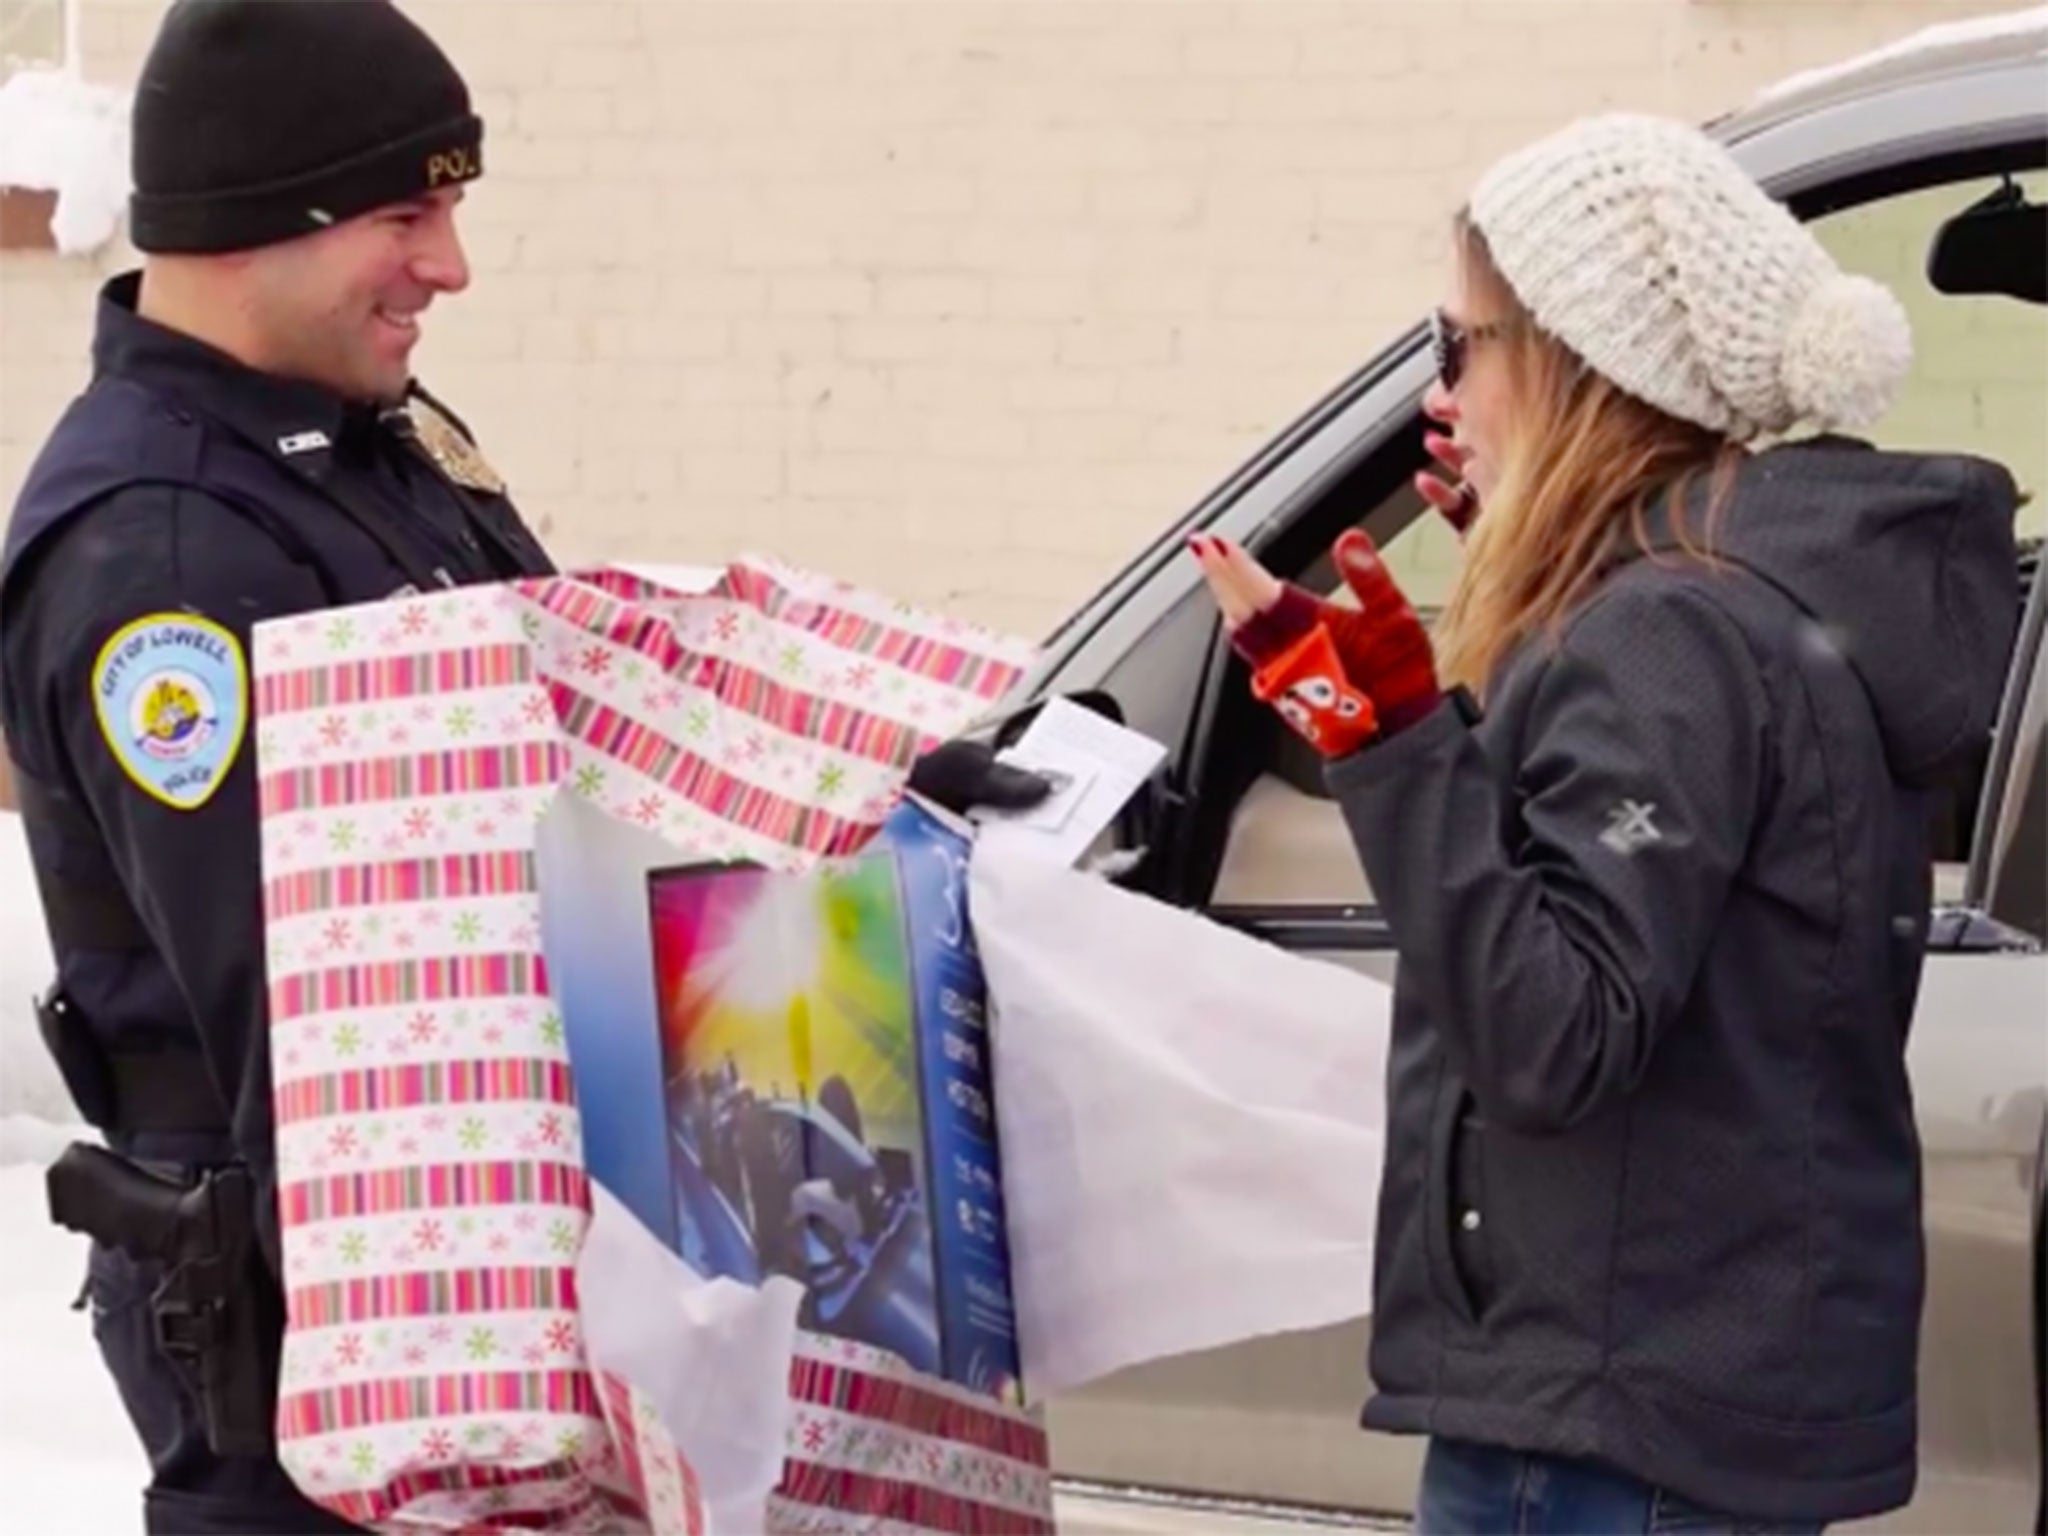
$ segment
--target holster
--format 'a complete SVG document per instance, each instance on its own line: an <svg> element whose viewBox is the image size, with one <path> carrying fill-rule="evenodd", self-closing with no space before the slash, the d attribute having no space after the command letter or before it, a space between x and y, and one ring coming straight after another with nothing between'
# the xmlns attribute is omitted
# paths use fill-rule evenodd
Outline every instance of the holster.
<svg viewBox="0 0 2048 1536"><path fill-rule="evenodd" d="M96 1041L61 991L54 989L34 1005L41 1038L83 1120L103 1131L115 1125L116 1098L110 1068Z"/></svg>
<svg viewBox="0 0 2048 1536"><path fill-rule="evenodd" d="M163 1277L150 1301L159 1348L201 1407L209 1447L220 1457L264 1456L273 1453L276 1353L271 1341L282 1326L281 1307L256 1245L254 1179L240 1164L205 1171L195 1186L161 1175L89 1143L74 1143L52 1164L46 1180L53 1221L143 1261L161 1264Z"/></svg>

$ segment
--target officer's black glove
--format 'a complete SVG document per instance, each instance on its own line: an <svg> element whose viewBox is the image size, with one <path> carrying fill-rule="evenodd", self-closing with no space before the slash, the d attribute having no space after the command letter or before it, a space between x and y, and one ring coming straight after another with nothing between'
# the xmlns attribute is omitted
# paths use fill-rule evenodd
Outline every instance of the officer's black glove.
<svg viewBox="0 0 2048 1536"><path fill-rule="evenodd" d="M913 792L961 817L976 806L1005 811L1024 811L1044 801L1053 792L1053 782L1039 774L996 760L996 749L979 741L960 739L944 742L914 762L907 786Z"/></svg>

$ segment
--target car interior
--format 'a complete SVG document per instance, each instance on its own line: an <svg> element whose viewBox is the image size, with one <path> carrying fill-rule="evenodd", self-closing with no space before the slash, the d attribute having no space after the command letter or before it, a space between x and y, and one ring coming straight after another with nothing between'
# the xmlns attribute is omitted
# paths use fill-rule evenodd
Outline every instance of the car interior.
<svg viewBox="0 0 2048 1536"><path fill-rule="evenodd" d="M2022 488L2017 520L2022 588L2030 587L2040 563L2048 451L2048 173L2030 169L1943 182L1811 217L1810 228L1844 266L1888 282L1906 305L1916 338L1915 368L1896 408L1871 436L1882 447L1975 453L2004 463ZM1178 853L1182 890L1208 893L1206 905L1215 916L1298 907L1370 907L1371 893L1312 751L1250 700L1244 687L1223 687L1211 740L1222 744L1202 772L1191 840ZM1411 487L1411 476L1425 465L1420 417L1384 449L1356 464L1260 554L1274 570L1340 602L1347 599L1326 552L1347 524L1372 532L1427 623L1433 621L1451 590L1457 565L1456 536ZM1960 901L1992 742L1944 785L1935 814L1938 904Z"/></svg>

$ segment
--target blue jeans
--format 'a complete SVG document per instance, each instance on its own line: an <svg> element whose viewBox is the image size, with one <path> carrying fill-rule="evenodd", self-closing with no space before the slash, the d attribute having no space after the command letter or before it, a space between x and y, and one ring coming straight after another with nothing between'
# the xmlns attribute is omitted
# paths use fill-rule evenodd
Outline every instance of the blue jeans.
<svg viewBox="0 0 2048 1536"><path fill-rule="evenodd" d="M1749 1519L1701 1506L1663 1489L1594 1463L1518 1452L1459 1441L1432 1439L1426 1455L1415 1524L1416 1536L1521 1536L1643 1536L1663 1532L1712 1533L1716 1536L1803 1536L1821 1531L1820 1524Z"/></svg>

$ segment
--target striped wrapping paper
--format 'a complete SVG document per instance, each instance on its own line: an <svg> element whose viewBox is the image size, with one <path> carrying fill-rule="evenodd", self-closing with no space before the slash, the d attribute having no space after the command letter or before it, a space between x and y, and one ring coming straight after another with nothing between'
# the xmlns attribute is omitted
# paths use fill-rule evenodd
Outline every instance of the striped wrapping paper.
<svg viewBox="0 0 2048 1536"><path fill-rule="evenodd" d="M917 752L967 726L1020 677L1027 647L766 561L747 560L704 594L675 593L620 571L450 592L295 617L258 626L253 649L281 1227L289 1306L278 1419L281 1460L306 1494L349 1520L383 1529L699 1531L704 1515L688 1460L629 1381L591 1373L583 1351L573 1268L590 1211L574 1085L542 951L533 845L537 825L558 792L578 795L673 842L681 853L792 868L855 851L878 831ZM1045 1441L1037 1420L911 1374L892 1358L808 1337L791 1368L790 1456L771 1517L791 1531L1050 1530Z"/></svg>

